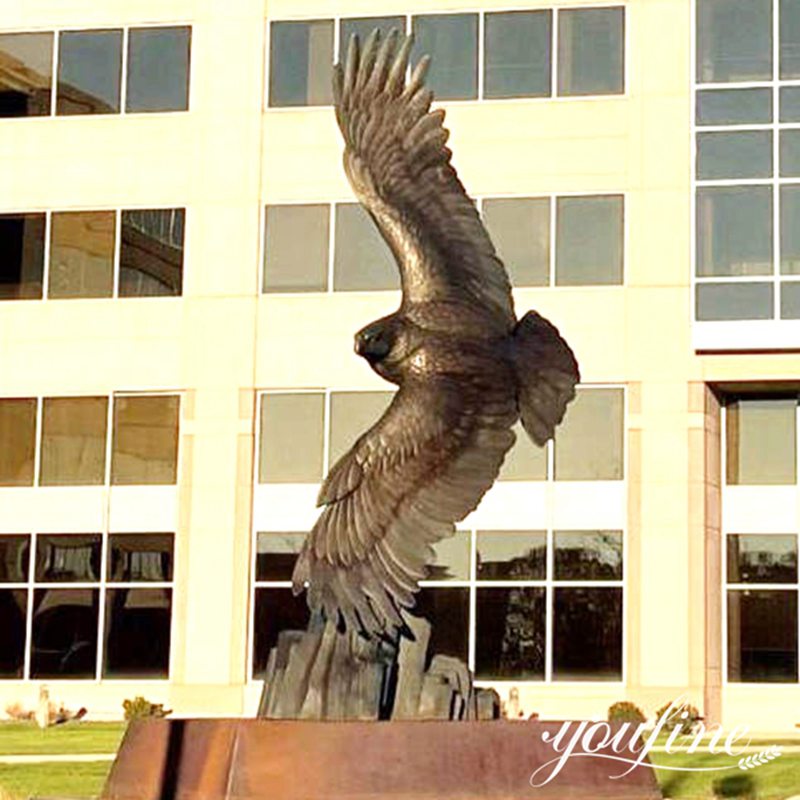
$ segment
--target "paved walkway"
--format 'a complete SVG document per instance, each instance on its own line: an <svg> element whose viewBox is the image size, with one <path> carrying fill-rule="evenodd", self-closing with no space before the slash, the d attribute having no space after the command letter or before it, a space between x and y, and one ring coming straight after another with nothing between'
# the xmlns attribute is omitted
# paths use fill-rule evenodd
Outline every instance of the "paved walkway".
<svg viewBox="0 0 800 800"><path fill-rule="evenodd" d="M31 764L47 762L60 762L69 763L82 762L86 763L95 762L104 762L113 761L116 756L114 753L104 754L40 754L13 755L0 755L0 764Z"/></svg>

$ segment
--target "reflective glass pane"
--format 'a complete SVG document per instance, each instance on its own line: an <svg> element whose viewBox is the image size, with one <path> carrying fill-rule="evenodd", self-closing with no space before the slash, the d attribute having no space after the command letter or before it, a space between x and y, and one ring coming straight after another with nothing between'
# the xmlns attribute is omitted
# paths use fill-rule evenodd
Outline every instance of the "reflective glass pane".
<svg viewBox="0 0 800 800"><path fill-rule="evenodd" d="M768 88L754 88L756 89L710 90L698 91L696 95L696 120L698 125L755 124L763 124L772 122L772 90Z"/></svg>
<svg viewBox="0 0 800 800"><path fill-rule="evenodd" d="M453 536L444 539L433 545L435 554L433 563L429 568L427 580L469 580L470 574L471 546L471 537L469 531L457 531Z"/></svg>
<svg viewBox="0 0 800 800"><path fill-rule="evenodd" d="M780 269L782 275L800 275L800 185L782 185L780 189Z"/></svg>
<svg viewBox="0 0 800 800"><path fill-rule="evenodd" d="M0 34L0 117L12 117L41 116L50 114L53 49L53 33L15 33L13 34Z"/></svg>
<svg viewBox="0 0 800 800"><path fill-rule="evenodd" d="M552 14L551 10L517 12L487 13L484 20L484 98L501 98L535 96L549 96L551 92L551 37Z"/></svg>
<svg viewBox="0 0 800 800"><path fill-rule="evenodd" d="M772 0L697 0L697 42L696 77L698 82L720 82L766 80L772 79Z"/></svg>
<svg viewBox="0 0 800 800"><path fill-rule="evenodd" d="M780 46L780 79L793 79L800 78L800 4L795 0L780 0L779 6Z"/></svg>
<svg viewBox="0 0 800 800"><path fill-rule="evenodd" d="M546 576L546 564L547 544L545 531L478 531L477 536L477 555L476 576L477 580L543 580Z"/></svg>
<svg viewBox="0 0 800 800"><path fill-rule="evenodd" d="M577 398L568 406L564 420L557 430L554 441L555 451L555 480L622 480L624 471L624 395L622 389L609 388L595 389L580 388L577 392Z"/></svg>
<svg viewBox="0 0 800 800"><path fill-rule="evenodd" d="M36 589L33 594L33 622L30 672L32 678L94 678L96 671L98 627L99 590L95 589Z"/></svg>
<svg viewBox="0 0 800 800"><path fill-rule="evenodd" d="M335 217L334 289L339 291L397 289L400 285L399 271L390 250L367 212L358 204L347 204L341 203L336 205Z"/></svg>
<svg viewBox="0 0 800 800"><path fill-rule="evenodd" d="M179 296L182 292L184 241L185 209L122 210L119 276L119 297Z"/></svg>
<svg viewBox="0 0 800 800"><path fill-rule="evenodd" d="M35 578L36 582L94 582L100 580L101 549L102 537L98 534L39 534L36 541Z"/></svg>
<svg viewBox="0 0 800 800"><path fill-rule="evenodd" d="M559 580L623 580L623 544L621 531L555 531L554 536L554 579Z"/></svg>
<svg viewBox="0 0 800 800"><path fill-rule="evenodd" d="M800 177L800 130L784 130L780 132L780 175L783 177Z"/></svg>
<svg viewBox="0 0 800 800"><path fill-rule="evenodd" d="M780 288L781 319L800 319L800 282L782 282Z"/></svg>
<svg viewBox="0 0 800 800"><path fill-rule="evenodd" d="M340 60L344 60L347 48L352 35L356 34L359 38L360 44L363 46L371 32L377 28L380 32L381 38L385 38L393 29L402 34L405 32L406 20L405 16L381 16L377 17L346 18L340 20L340 37L339 41L340 55Z"/></svg>
<svg viewBox="0 0 800 800"><path fill-rule="evenodd" d="M189 73L191 38L191 27L175 27L132 28L129 32L126 107L127 112L184 111L188 109L189 89Z"/></svg>
<svg viewBox="0 0 800 800"><path fill-rule="evenodd" d="M797 565L797 535L748 535L732 534L727 536L727 579L729 583L797 583L798 578Z"/></svg>
<svg viewBox="0 0 800 800"><path fill-rule="evenodd" d="M28 581L29 571L30 535L0 535L0 583L23 583Z"/></svg>
<svg viewBox="0 0 800 800"><path fill-rule="evenodd" d="M550 198L485 199L482 204L482 216L494 244L509 273L513 286L543 286L549 284L550 260Z"/></svg>
<svg viewBox="0 0 800 800"><path fill-rule="evenodd" d="M697 242L696 267L698 276L727 276L772 274L772 189L767 186L738 186L734 187L704 187L697 190L696 218L697 226Z"/></svg>
<svg viewBox="0 0 800 800"><path fill-rule="evenodd" d="M36 431L36 399L0 399L0 486L32 486L34 479L35 441Z"/></svg>
<svg viewBox="0 0 800 800"><path fill-rule="evenodd" d="M332 95L330 74L333 61L333 22L329 19L308 21L288 21L272 22L270 28L270 106L326 105L332 103Z"/></svg>
<svg viewBox="0 0 800 800"><path fill-rule="evenodd" d="M105 468L107 409L107 397L81 397L77 398L43 398L40 485L99 485L105 482Z"/></svg>
<svg viewBox="0 0 800 800"><path fill-rule="evenodd" d="M323 460L324 395L320 393L266 394L261 398L261 413L259 483L316 483L322 479Z"/></svg>
<svg viewBox="0 0 800 800"><path fill-rule="evenodd" d="M557 199L556 262L556 285L598 285L621 284L623 273L623 196L591 196L587 197L561 197Z"/></svg>
<svg viewBox="0 0 800 800"><path fill-rule="evenodd" d="M327 287L329 236L329 206L321 204L313 205L275 205L266 207L263 292L325 291Z"/></svg>
<svg viewBox="0 0 800 800"><path fill-rule="evenodd" d="M352 447L356 440L377 422L394 398L394 392L333 392L331 395L329 464L332 465Z"/></svg>
<svg viewBox="0 0 800 800"><path fill-rule="evenodd" d="M120 109L122 30L63 31L59 37L59 53L57 103L57 113L62 115L118 113Z"/></svg>
<svg viewBox="0 0 800 800"><path fill-rule="evenodd" d="M50 259L48 283L48 296L52 298L91 297L111 297L113 293L113 281L115 238L115 213L107 211L91 212L54 212L51 217L50 246Z"/></svg>
<svg viewBox="0 0 800 800"><path fill-rule="evenodd" d="M798 638L797 591L753 591L729 590L727 599L728 645L728 680L735 682L798 682Z"/></svg>
<svg viewBox="0 0 800 800"><path fill-rule="evenodd" d="M163 485L176 483L177 467L179 415L180 401L179 396L127 396L114 398L114 424L111 475L111 483L117 485Z"/></svg>
<svg viewBox="0 0 800 800"><path fill-rule="evenodd" d="M466 662L468 657L469 623L469 590L465 588L451 588L427 587L420 590L417 596L416 606L410 611L414 616L426 618L432 626L428 650L430 654L451 656Z"/></svg>
<svg viewBox="0 0 800 800"><path fill-rule="evenodd" d="M624 9L620 7L605 8L558 10L558 95L597 95L623 93L624 86Z"/></svg>
<svg viewBox="0 0 800 800"><path fill-rule="evenodd" d="M270 651L278 643L278 637L281 632L290 630L304 632L306 631L310 615L305 593L295 597L290 588L256 588L253 617L254 632L252 674L254 680L264 679Z"/></svg>
<svg viewBox="0 0 800 800"><path fill-rule="evenodd" d="M521 423L517 423L513 429L517 438L515 444L507 453L498 476L498 480L545 480L547 476L547 447L538 447L530 438L523 428Z"/></svg>
<svg viewBox="0 0 800 800"><path fill-rule="evenodd" d="M173 572L173 559L174 535L170 533L146 533L140 534L130 533L128 534L110 534L108 545L107 580L113 582L168 582L172 580Z"/></svg>
<svg viewBox="0 0 800 800"><path fill-rule="evenodd" d="M703 321L773 319L773 288L771 283L714 283L712 284L697 284L696 289L696 320Z"/></svg>
<svg viewBox="0 0 800 800"><path fill-rule="evenodd" d="M42 297L45 233L45 213L31 213L29 214L0 214L0 300L9 299L38 299Z"/></svg>
<svg viewBox="0 0 800 800"><path fill-rule="evenodd" d="M500 679L543 680L545 667L545 625L546 601L544 588L534 587L511 587L507 588L479 588L476 594L476 614L475 677L481 680Z"/></svg>
<svg viewBox="0 0 800 800"><path fill-rule="evenodd" d="M800 87L782 87L780 90L780 122L800 122Z"/></svg>
<svg viewBox="0 0 800 800"><path fill-rule="evenodd" d="M0 589L0 650L0 679L23 679L26 634L26 622L28 598L28 592L23 589ZM2 550L0 550L0 558L2 558Z"/></svg>
<svg viewBox="0 0 800 800"><path fill-rule="evenodd" d="M793 399L778 399L766 400L754 399L737 401L728 405L726 414L727 426L726 442L727 482L731 484L754 485L792 485L796 483L796 417L797 401Z"/></svg>
<svg viewBox="0 0 800 800"><path fill-rule="evenodd" d="M261 532L257 534L257 545L255 571L255 581L284 581L291 580L295 563L307 534L303 533Z"/></svg>
<svg viewBox="0 0 800 800"><path fill-rule="evenodd" d="M745 132L714 132L697 134L697 179L702 180L771 177L773 168L772 157L772 131L747 131Z"/></svg>
<svg viewBox="0 0 800 800"><path fill-rule="evenodd" d="M103 677L112 679L131 678L155 679L168 677L171 635L172 590L168 588L116 588L107 590L105 612L105 641L103 665Z"/></svg>
<svg viewBox="0 0 800 800"><path fill-rule="evenodd" d="M436 100L472 99L477 98L478 46L478 14L440 14L416 16L412 18L412 27L415 39L412 55L412 63L416 64L423 55L431 55L432 61L426 82L434 92Z"/></svg>
<svg viewBox="0 0 800 800"><path fill-rule="evenodd" d="M570 681L619 681L622 677L622 588L556 588L554 592L553 613L553 676L555 680Z"/></svg>

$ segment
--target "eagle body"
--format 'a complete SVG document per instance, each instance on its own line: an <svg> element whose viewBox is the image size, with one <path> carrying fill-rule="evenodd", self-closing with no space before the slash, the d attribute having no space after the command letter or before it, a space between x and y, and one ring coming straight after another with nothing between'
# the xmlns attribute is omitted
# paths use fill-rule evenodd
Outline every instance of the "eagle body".
<svg viewBox="0 0 800 800"><path fill-rule="evenodd" d="M451 163L443 110L430 111L433 96L423 83L429 60L424 57L407 77L411 40L392 33L382 42L375 31L361 51L357 37L351 40L345 65L334 65L335 114L345 140L344 169L355 192L398 261L403 297L398 311L363 327L355 336L355 349L380 376L400 387L387 411L331 469L320 491L321 514L303 546L292 577L296 594L307 589L310 608L368 636L391 636L406 629L402 611L413 606L419 580L425 579L435 543L455 532L455 524L469 514L492 485L516 436L512 429L519 419L528 435L541 447L551 438L575 392L580 373L574 355L554 326L533 310L517 320L508 275Z"/></svg>

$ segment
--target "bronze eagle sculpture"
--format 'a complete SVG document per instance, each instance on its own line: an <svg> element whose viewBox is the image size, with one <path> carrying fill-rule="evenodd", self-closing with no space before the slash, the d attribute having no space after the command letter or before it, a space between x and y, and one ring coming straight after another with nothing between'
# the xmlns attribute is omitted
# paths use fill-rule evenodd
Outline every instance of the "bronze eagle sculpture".
<svg viewBox="0 0 800 800"><path fill-rule="evenodd" d="M295 595L307 588L309 608L367 636L392 636L407 629L401 610L413 607L419 580L424 579L433 556L432 544L455 533L455 525L474 509L495 480L515 437L512 427L519 420L536 445L544 446L562 419L580 376L573 353L553 325L533 310L517 321L508 276L473 204L452 167L442 109L430 110L434 95L424 82L430 59L423 56L407 79L412 39L394 31L383 39L374 30L361 50L357 36L350 40L345 65L335 64L333 76L335 115L345 141L344 169L357 198L370 215L398 263L403 296L398 311L366 326L355 335L355 350L377 374L400 387L385 413L328 472L317 501L324 508L300 552L292 577Z"/></svg>

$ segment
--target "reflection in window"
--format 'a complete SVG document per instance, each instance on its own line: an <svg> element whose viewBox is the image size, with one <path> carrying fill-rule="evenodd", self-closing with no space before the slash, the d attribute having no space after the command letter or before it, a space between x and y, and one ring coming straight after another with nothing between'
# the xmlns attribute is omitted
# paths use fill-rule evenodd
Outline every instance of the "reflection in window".
<svg viewBox="0 0 800 800"><path fill-rule="evenodd" d="M697 134L697 179L702 180L771 177L773 170L772 131L739 131L735 132L714 132Z"/></svg>
<svg viewBox="0 0 800 800"><path fill-rule="evenodd" d="M428 620L432 626L428 652L432 654L451 656L466 662L468 657L469 625L469 590L465 588L454 588L426 587L421 589L417 595L416 606L411 610L414 615Z"/></svg>
<svg viewBox="0 0 800 800"><path fill-rule="evenodd" d="M174 534L162 534L147 533L143 534L109 534L107 580L111 582L168 582L172 581Z"/></svg>
<svg viewBox="0 0 800 800"><path fill-rule="evenodd" d="M779 122L800 122L800 87L793 87L781 87L779 90L780 113ZM770 89L763 90L770 92Z"/></svg>
<svg viewBox="0 0 800 800"><path fill-rule="evenodd" d="M416 64L423 55L430 55L432 60L426 83L433 91L437 100L477 99L478 70L477 53L478 14L439 14L415 16L411 22L415 39L412 54L412 63Z"/></svg>
<svg viewBox="0 0 800 800"><path fill-rule="evenodd" d="M49 534L37 536L36 547L35 580L39 582L95 582L100 580L101 547L101 535L97 534L82 535L70 534Z"/></svg>
<svg viewBox="0 0 800 800"><path fill-rule="evenodd" d="M800 275L800 185L782 185L780 189L780 274L789 275Z"/></svg>
<svg viewBox="0 0 800 800"><path fill-rule="evenodd" d="M555 531L554 536L554 579L559 580L622 580L623 575L622 534L616 531Z"/></svg>
<svg viewBox="0 0 800 800"><path fill-rule="evenodd" d="M176 483L180 397L174 396L143 396L114 397L114 425L112 451L111 480L112 485L163 485Z"/></svg>
<svg viewBox="0 0 800 800"><path fill-rule="evenodd" d="M41 213L15 214L0 214L0 299L38 299L42 297L45 235L45 214Z"/></svg>
<svg viewBox="0 0 800 800"><path fill-rule="evenodd" d="M59 54L57 100L57 113L61 115L99 114L117 113L120 109L120 82L121 76L122 30L64 31L59 36Z"/></svg>
<svg viewBox="0 0 800 800"><path fill-rule="evenodd" d="M283 631L306 631L310 616L309 609L305 595L295 596L290 588L258 587L255 591L255 601L253 615L254 633L253 646L252 677L256 680L264 679L270 650L277 645L279 634Z"/></svg>
<svg viewBox="0 0 800 800"><path fill-rule="evenodd" d="M732 484L786 485L796 483L796 416L797 402L793 399L741 399L728 405L726 413L726 443L727 483Z"/></svg>
<svg viewBox="0 0 800 800"><path fill-rule="evenodd" d="M772 319L774 294L772 283L716 283L697 283L696 288L696 319L700 321L743 320Z"/></svg>
<svg viewBox="0 0 800 800"><path fill-rule="evenodd" d="M540 447L535 444L524 430L522 424L518 422L513 429L517 438L515 443L505 456L498 478L500 481L543 480L547 479L547 447Z"/></svg>
<svg viewBox="0 0 800 800"><path fill-rule="evenodd" d="M330 66L333 62L333 22L329 20L314 20L310 21L272 22L270 29L270 106L326 105L332 102L330 75Z"/></svg>
<svg viewBox="0 0 800 800"><path fill-rule="evenodd" d="M189 73L191 27L154 27L150 28L133 28L129 32L126 103L126 112L184 111L188 109Z"/></svg>
<svg viewBox="0 0 800 800"><path fill-rule="evenodd" d="M800 318L800 283L796 282L782 282L780 290L781 318L786 319L796 319Z"/></svg>
<svg viewBox="0 0 800 800"><path fill-rule="evenodd" d="M259 483L315 483L321 481L323 466L324 394L320 393L263 394L261 401Z"/></svg>
<svg viewBox="0 0 800 800"><path fill-rule="evenodd" d="M428 571L427 580L470 580L470 562L471 558L470 535L469 531L458 531L452 536L441 540L433 546L434 552L434 560Z"/></svg>
<svg viewBox="0 0 800 800"><path fill-rule="evenodd" d="M624 10L621 6L616 8L563 9L559 11L558 28L558 95L586 95L622 93L624 89Z"/></svg>
<svg viewBox="0 0 800 800"><path fill-rule="evenodd" d="M30 547L30 535L13 535L1 534L0 539L0 583L20 583L27 582L28 578Z"/></svg>
<svg viewBox="0 0 800 800"><path fill-rule="evenodd" d="M12 34L0 34L0 117L17 117L50 115L53 48L53 33L14 33Z"/></svg>
<svg viewBox="0 0 800 800"><path fill-rule="evenodd" d="M346 18L340 20L340 36L339 40L340 60L344 57L352 35L357 35L362 46L366 42L368 37L375 28L379 29L382 40L393 30L397 30L400 34L405 33L406 21L404 16L383 16L379 17Z"/></svg>
<svg viewBox="0 0 800 800"><path fill-rule="evenodd" d="M797 561L797 535L753 535L731 534L727 538L727 578L729 583L798 583Z"/></svg>
<svg viewBox="0 0 800 800"><path fill-rule="evenodd" d="M185 209L177 209L126 210L121 213L121 235L119 277L119 297L166 296L182 295Z"/></svg>
<svg viewBox="0 0 800 800"><path fill-rule="evenodd" d="M515 587L511 588L482 588L477 591L475 673L477 679L498 679L543 680L545 668L545 589L540 587Z"/></svg>
<svg viewBox="0 0 800 800"><path fill-rule="evenodd" d="M800 78L800 7L795 0L780 0L779 9L779 16L780 32L779 36L780 46L780 79L795 79Z"/></svg>
<svg viewBox="0 0 800 800"><path fill-rule="evenodd" d="M334 290L341 291L395 289L400 287L398 270L391 252L368 213L359 204L341 203L336 205L334 271Z"/></svg>
<svg viewBox="0 0 800 800"><path fill-rule="evenodd" d="M514 286L544 286L549 283L550 263L550 198L503 198L484 200L482 204L482 216L500 257L504 262Z"/></svg>
<svg viewBox="0 0 800 800"><path fill-rule="evenodd" d="M98 485L105 482L105 469L107 409L108 400L104 397L80 397L76 398L44 398L42 413L42 434L40 476L39 481L41 485Z"/></svg>
<svg viewBox="0 0 800 800"><path fill-rule="evenodd" d="M28 599L27 589L4 589L0 588L0 650L0 679L23 679L26 636L26 626ZM2 558L2 542L0 538L0 558Z"/></svg>
<svg viewBox="0 0 800 800"><path fill-rule="evenodd" d="M0 486L33 486L34 476L36 419L36 399L0 399Z"/></svg>
<svg viewBox="0 0 800 800"><path fill-rule="evenodd" d="M327 284L329 237L329 207L325 204L307 205L297 204L293 205L274 205L266 206L263 291L272 292L325 291Z"/></svg>
<svg viewBox="0 0 800 800"><path fill-rule="evenodd" d="M329 463L332 465L351 448L362 434L377 422L394 398L394 392L331 392Z"/></svg>
<svg viewBox="0 0 800 800"><path fill-rule="evenodd" d="M696 120L698 125L735 125L751 123L760 124L769 124L773 120L772 91L768 88L756 88L754 89L723 89L698 91L696 95Z"/></svg>
<svg viewBox="0 0 800 800"><path fill-rule="evenodd" d="M306 537L306 533L261 532L257 534L256 550L255 581L280 581L291 580L295 563Z"/></svg>
<svg viewBox="0 0 800 800"><path fill-rule="evenodd" d="M51 219L48 297L55 298L86 297L111 297L113 293L113 282L115 239L115 213L111 211L83 211L79 212L53 212Z"/></svg>
<svg viewBox="0 0 800 800"><path fill-rule="evenodd" d="M546 555L547 549L545 532L511 531L478 531L477 536L477 557L476 576L478 580L543 580L546 575Z"/></svg>
<svg viewBox="0 0 800 800"><path fill-rule="evenodd" d="M550 95L552 11L548 10L515 12L491 13L485 14L484 53L484 96L488 98L502 98Z"/></svg>

